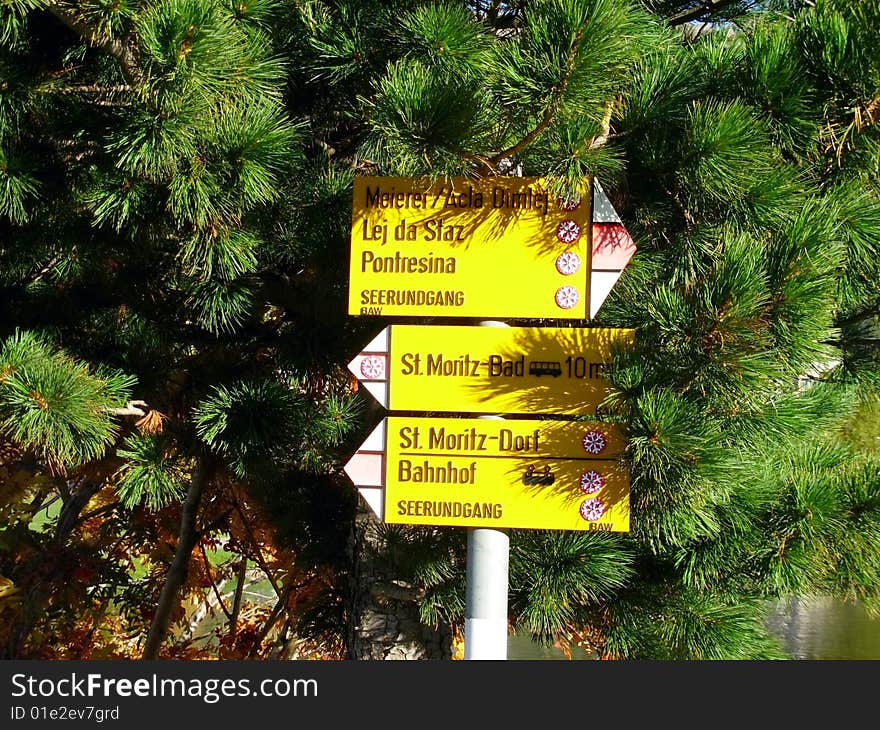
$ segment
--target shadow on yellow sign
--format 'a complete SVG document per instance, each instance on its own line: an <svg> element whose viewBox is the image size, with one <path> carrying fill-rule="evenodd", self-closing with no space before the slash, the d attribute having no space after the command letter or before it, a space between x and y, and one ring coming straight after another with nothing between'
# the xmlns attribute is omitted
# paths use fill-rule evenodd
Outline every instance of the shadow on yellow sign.
<svg viewBox="0 0 880 730"><path fill-rule="evenodd" d="M614 328L512 328L498 328L509 331L511 336L495 355L496 361L501 363L502 376L489 378L484 383L469 383L470 396L484 403L503 406L497 413L525 414L597 415L599 406L613 390L604 373L617 349L632 347L634 330Z"/></svg>
<svg viewBox="0 0 880 730"><path fill-rule="evenodd" d="M479 413L592 415L611 390L603 374L615 346L627 347L632 341L633 331L629 329L441 326L427 327L395 325L391 327L388 407L393 410L411 410Z"/></svg>
<svg viewBox="0 0 880 730"><path fill-rule="evenodd" d="M543 179L504 177L476 180L461 178L437 181L403 178L355 178L351 239L349 313L389 316L424 315L470 317L586 319L589 296L591 213L590 183L585 180L582 201L560 201L550 194Z"/></svg>
<svg viewBox="0 0 880 730"><path fill-rule="evenodd" d="M616 425L596 422L391 417L387 419L387 433L384 516L387 523L480 527L612 531L629 531L629 476L620 459L625 443Z"/></svg>

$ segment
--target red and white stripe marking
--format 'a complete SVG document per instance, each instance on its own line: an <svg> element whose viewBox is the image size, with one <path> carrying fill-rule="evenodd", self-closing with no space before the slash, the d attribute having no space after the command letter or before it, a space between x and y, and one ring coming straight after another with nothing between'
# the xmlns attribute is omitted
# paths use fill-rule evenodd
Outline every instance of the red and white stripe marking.
<svg viewBox="0 0 880 730"><path fill-rule="evenodd" d="M344 470L379 520L384 521L385 455L385 434L386 422L384 418L344 466Z"/></svg>
<svg viewBox="0 0 880 730"><path fill-rule="evenodd" d="M636 245L625 228L598 181L593 179L592 237L589 317L593 319L636 250Z"/></svg>

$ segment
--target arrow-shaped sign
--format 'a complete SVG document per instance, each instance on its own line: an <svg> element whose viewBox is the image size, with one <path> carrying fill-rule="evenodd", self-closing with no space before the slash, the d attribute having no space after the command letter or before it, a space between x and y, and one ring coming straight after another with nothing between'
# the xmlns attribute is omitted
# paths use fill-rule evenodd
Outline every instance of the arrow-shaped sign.
<svg viewBox="0 0 880 730"><path fill-rule="evenodd" d="M593 319L637 249L636 246L598 181L594 179L593 184L590 295L590 318Z"/></svg>
<svg viewBox="0 0 880 730"><path fill-rule="evenodd" d="M344 468L376 515L387 523L502 528L629 531L629 476L618 460L625 443L616 425L597 422L387 417L374 430Z"/></svg>
<svg viewBox="0 0 880 730"><path fill-rule="evenodd" d="M388 410L523 414L560 414L593 415L611 387L602 375L615 345L626 346L632 342L633 329L434 326L391 325L382 330L347 366L384 408Z"/></svg>
<svg viewBox="0 0 880 730"><path fill-rule="evenodd" d="M349 279L349 313L362 315L582 319L594 317L637 248L598 182L587 182L581 197L567 201L551 195L544 178L495 177L478 180L464 178L436 181L421 179L358 176L354 182Z"/></svg>

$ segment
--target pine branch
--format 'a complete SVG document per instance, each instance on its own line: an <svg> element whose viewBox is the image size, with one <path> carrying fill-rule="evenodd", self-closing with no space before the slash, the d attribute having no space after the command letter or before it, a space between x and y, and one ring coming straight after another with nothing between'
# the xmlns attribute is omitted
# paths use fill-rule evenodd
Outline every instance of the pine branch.
<svg viewBox="0 0 880 730"><path fill-rule="evenodd" d="M838 167L841 163L848 139L861 132L874 126L877 121L877 113L880 108L880 95L863 104L858 104L854 107L852 120L846 127L839 142L834 132L835 126L829 121L828 129L832 142L825 146L826 151L834 151Z"/></svg>
<svg viewBox="0 0 880 730"><path fill-rule="evenodd" d="M57 93L64 94L89 93L121 93L134 91L134 87L127 84L104 85L96 84L83 84L77 85L65 86L57 89Z"/></svg>
<svg viewBox="0 0 880 730"><path fill-rule="evenodd" d="M32 284L36 284L60 262L64 256L64 254L58 254L51 259L30 282Z"/></svg>
<svg viewBox="0 0 880 730"><path fill-rule="evenodd" d="M556 117L559 105L566 91L575 66L577 53L584 34L584 27L580 27L576 33L567 59L565 71L556 89L556 97L550 103L545 110L542 118L534 128L515 145L499 152L489 160L496 165L502 160L514 156L526 148L542 133L552 124Z"/></svg>
<svg viewBox="0 0 880 730"><path fill-rule="evenodd" d="M247 557L241 557L237 571L237 580L231 616L229 616L229 636L235 636L242 603L242 597L247 571Z"/></svg>
<svg viewBox="0 0 880 730"><path fill-rule="evenodd" d="M35 495L28 506L27 511L33 514L43 509L47 509L58 500L62 498L60 494L56 495L45 504L43 502L47 495L47 490L40 489Z"/></svg>
<svg viewBox="0 0 880 730"><path fill-rule="evenodd" d="M611 100L607 103L602 122L602 129L601 133L592 139L587 147L590 149L596 149L605 145L608 141L611 135L611 120L614 107L618 102L617 98Z"/></svg>
<svg viewBox="0 0 880 730"><path fill-rule="evenodd" d="M55 539L56 544L63 544L67 537L80 521L80 514L91 499L104 485L103 480L84 480L79 487L64 504L57 523Z"/></svg>
<svg viewBox="0 0 880 730"><path fill-rule="evenodd" d="M142 80L142 74L130 42L122 41L104 35L84 21L63 3L58 0L53 0L48 7L49 12L71 30L92 45L106 51L118 61L124 77L130 86L138 85Z"/></svg>
<svg viewBox="0 0 880 730"><path fill-rule="evenodd" d="M462 154L464 159L477 163L485 172L492 176L498 175L498 169L493 160L481 155L470 153Z"/></svg>
<svg viewBox="0 0 880 730"><path fill-rule="evenodd" d="M842 347L848 344L851 345L858 345L872 347L880 346L880 338L870 337L861 338L858 337L854 338L849 338L846 340L827 340L823 343L837 347Z"/></svg>
<svg viewBox="0 0 880 730"><path fill-rule="evenodd" d="M81 524L87 520L113 511L119 506L120 502L121 501L117 500L116 501L95 509L83 515L77 520L77 524Z"/></svg>
<svg viewBox="0 0 880 730"><path fill-rule="evenodd" d="M248 657L250 659L255 659L263 642L282 614L294 585L287 586L281 594L270 615L266 621L260 633L253 644Z"/></svg>
<svg viewBox="0 0 880 730"><path fill-rule="evenodd" d="M856 129L860 131L865 128L872 126L877 123L877 113L880 108L880 94L864 104L862 108L857 107L855 111ZM863 119L863 115L867 117L867 123Z"/></svg>
<svg viewBox="0 0 880 730"><path fill-rule="evenodd" d="M219 591L211 573L211 566L209 561L203 544L200 542L199 547L200 551L211 586L221 610L228 620L232 621L232 616L226 606L222 596Z"/></svg>
<svg viewBox="0 0 880 730"><path fill-rule="evenodd" d="M51 87L39 90L44 93L67 96L86 95L90 97L88 103L95 106L114 108L128 108L138 102L130 94L136 90L135 86L128 84L80 84L60 87Z"/></svg>
<svg viewBox="0 0 880 730"><path fill-rule="evenodd" d="M700 3L697 7L686 10L666 20L667 24L673 27L697 20L729 3L729 0L705 0L705 2Z"/></svg>
<svg viewBox="0 0 880 730"><path fill-rule="evenodd" d="M105 409L106 412L117 416L136 416L141 417L145 416L150 409L146 402L141 400L131 400L123 407L111 408Z"/></svg>
<svg viewBox="0 0 880 730"><path fill-rule="evenodd" d="M282 591L275 576L269 568L266 562L254 533L241 505L238 495L233 488L233 495L235 499L235 509L255 550L255 561L266 576L279 599L282 595Z"/></svg>
<svg viewBox="0 0 880 730"><path fill-rule="evenodd" d="M172 563L168 570L151 626L143 650L142 659L149 660L158 659L161 646L167 634L172 611L178 593L186 578L189 561L198 536L195 526L203 489L208 477L209 468L207 456L201 455L197 462L183 508L178 543Z"/></svg>

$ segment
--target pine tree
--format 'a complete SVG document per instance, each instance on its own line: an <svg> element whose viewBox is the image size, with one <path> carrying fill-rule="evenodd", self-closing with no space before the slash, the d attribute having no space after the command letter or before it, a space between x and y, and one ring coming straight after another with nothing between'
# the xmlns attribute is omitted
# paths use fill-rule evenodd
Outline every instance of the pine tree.
<svg viewBox="0 0 880 730"><path fill-rule="evenodd" d="M0 559L5 656L45 655L55 633L94 635L107 611L121 615L144 656L156 656L183 616L181 600L220 577L199 559L214 534L229 534L237 572L256 562L269 574L278 602L252 635L237 631L238 613L228 609L228 645L247 656L263 656L269 635L306 637L354 652L352 633L366 607L356 564L369 547L369 566L399 590L382 598L411 608L427 626L460 626L463 610L462 532L371 525L367 542L339 466L379 416L345 376L343 365L385 322L345 315L348 232L353 175L544 175L563 193L591 175L600 179L639 249L593 325L635 328L637 342L608 371L616 390L603 409L627 430L633 529L624 535L515 531L511 535L511 621L540 642L584 643L607 658L751 658L783 656L764 623L770 600L823 593L880 607L880 456L853 433L877 434L880 243L880 3L572 0L493 2L130 0L13 0L0 7L0 423L5 524ZM32 517L54 494L64 504L50 531L35 531ZM103 580L72 581L78 561ZM125 568L133 556L150 566L145 578ZM36 569L51 554L58 571Z"/></svg>
<svg viewBox="0 0 880 730"><path fill-rule="evenodd" d="M280 607L250 632L262 640L293 603L293 588L324 582L333 544L297 565L298 543L276 543L268 513L308 514L333 469L333 448L353 425L354 407L334 336L326 337L316 282L316 251L287 244L294 231L274 209L282 202L286 216L307 215L315 202L304 197L293 204L285 189L305 168L306 125L285 108L285 61L271 38L280 3L176 0L169 2L15 2L0 8L0 342L0 437L5 446L0 482L9 511L0 568L15 600L4 606L3 654L8 656L83 655L108 612L130 632L131 642L106 651L157 657L174 623L180 629L186 599L237 575L239 597L228 613L229 636L242 639L232 656L257 651L238 628L244 572L236 567L256 564L275 589ZM204 550L221 537L235 558L213 569ZM331 197L339 193L337 179L307 177L312 191ZM33 517L56 498L63 507L41 529ZM303 529L287 528L291 540L306 541Z"/></svg>

